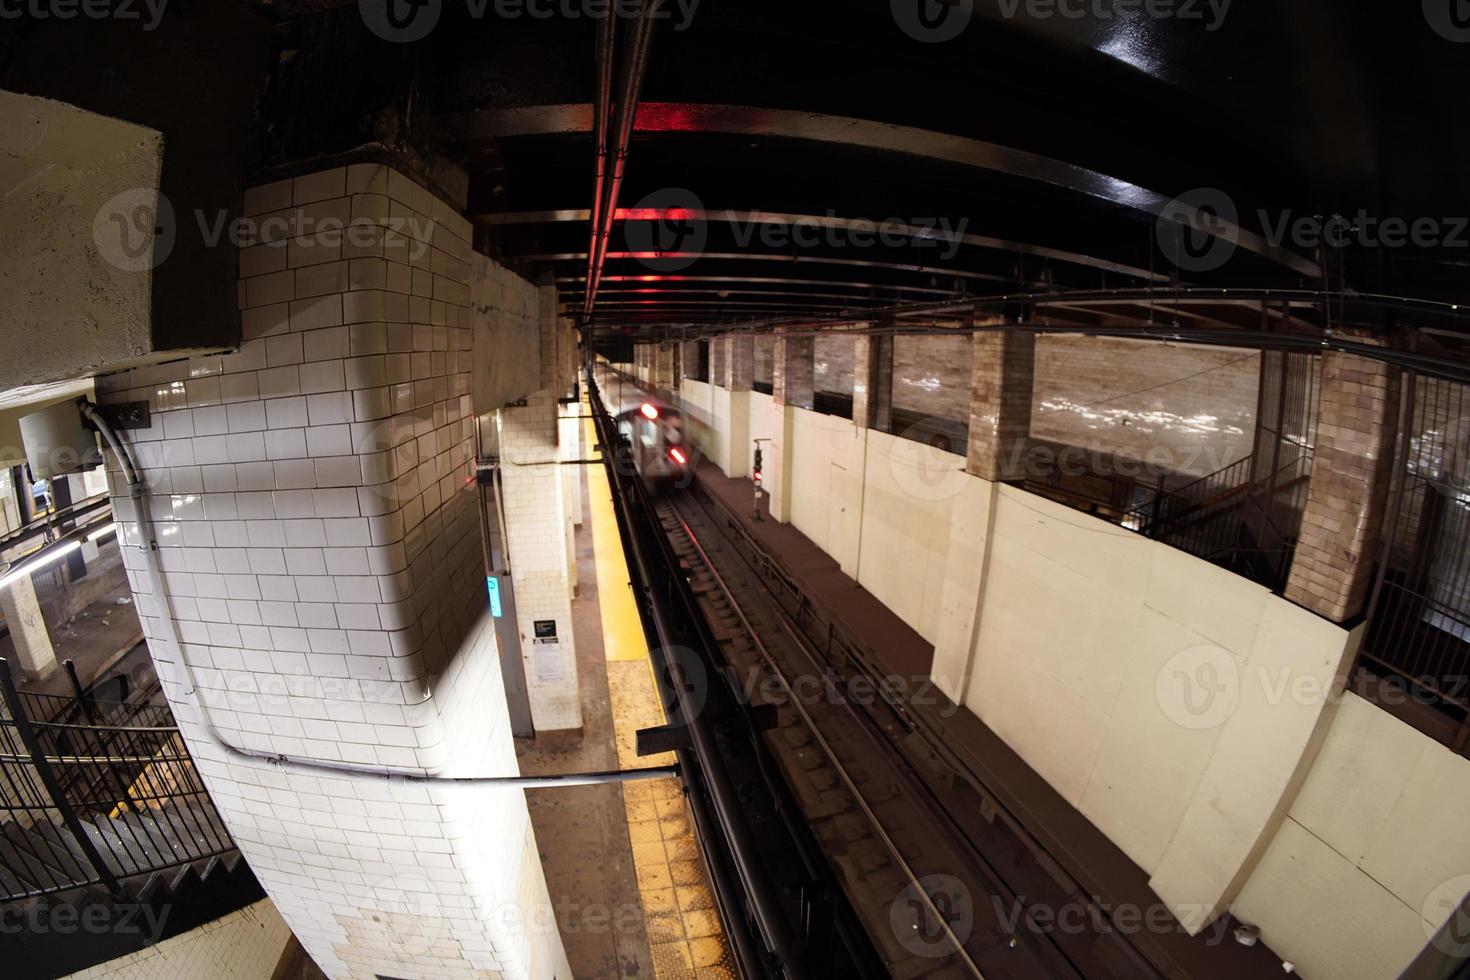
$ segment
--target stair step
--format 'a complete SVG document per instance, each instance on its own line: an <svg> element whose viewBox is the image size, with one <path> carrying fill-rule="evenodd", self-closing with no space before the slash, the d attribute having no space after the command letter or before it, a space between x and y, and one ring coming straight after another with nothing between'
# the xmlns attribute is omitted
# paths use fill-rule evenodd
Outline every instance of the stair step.
<svg viewBox="0 0 1470 980"><path fill-rule="evenodd" d="M34 858L66 879L79 882L89 880L94 876L86 861L78 858L60 839L55 827L48 822L43 822L24 829L17 823L7 823L3 829L4 836L15 846L27 850Z"/></svg>
<svg viewBox="0 0 1470 980"><path fill-rule="evenodd" d="M67 883L72 879L53 868L47 867L32 854L29 848L18 846L7 836L0 836L0 867L6 868L12 877L16 878L22 886L19 891L26 892L48 890Z"/></svg>
<svg viewBox="0 0 1470 980"><path fill-rule="evenodd" d="M113 873L119 876L135 874L150 867L142 851L134 845L131 833L125 838L113 827L109 818L99 817L89 821L82 821L82 827Z"/></svg>

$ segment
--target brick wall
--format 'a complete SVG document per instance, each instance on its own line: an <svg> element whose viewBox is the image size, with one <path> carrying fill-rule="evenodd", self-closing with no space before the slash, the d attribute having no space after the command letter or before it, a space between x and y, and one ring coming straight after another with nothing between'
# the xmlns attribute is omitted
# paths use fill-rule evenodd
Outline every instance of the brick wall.
<svg viewBox="0 0 1470 980"><path fill-rule="evenodd" d="M1285 596L1334 621L1344 621L1362 610L1380 544L1398 423L1399 375L1397 367L1353 355L1330 353L1323 356L1316 446L1306 506Z"/></svg>
<svg viewBox="0 0 1470 980"><path fill-rule="evenodd" d="M778 336L775 341L774 350L773 396L776 404L811 409L813 392L813 338L809 336Z"/></svg>
<svg viewBox="0 0 1470 980"><path fill-rule="evenodd" d="M1031 433L1033 437L1148 462L1167 470L1198 475L1208 474L1252 453L1260 371L1259 352L1240 349L1054 334L1037 337Z"/></svg>
<svg viewBox="0 0 1470 980"><path fill-rule="evenodd" d="M774 384L774 360L775 338L768 334L754 336L753 344L754 360L752 377L753 383Z"/></svg>
<svg viewBox="0 0 1470 980"><path fill-rule="evenodd" d="M258 751L432 773L512 774L515 767L494 636L488 620L471 460L470 333L465 325L470 225L424 189L384 167L362 164L280 182L246 192L247 214L299 223L303 215L362 221L350 239L288 232L240 251L243 344L238 352L125 371L97 379L100 401L149 401L152 428L124 434L147 480L167 602L150 592L134 502L115 497L125 564L164 691L221 815L278 909L316 962L331 976L567 976L559 940L511 926L486 912L545 890L521 793L464 790L343 775L304 776L224 755L205 732L204 713L224 740ZM183 651L164 640L163 615L172 615ZM195 666L197 688L185 683L179 652ZM124 484L109 453L113 488Z"/></svg>
<svg viewBox="0 0 1470 980"><path fill-rule="evenodd" d="M972 392L968 437L967 471L986 480L995 481L1019 479L1024 470L1025 453L1031 423L1036 339L1033 333L1012 329L976 333L972 338L973 357Z"/></svg>
<svg viewBox="0 0 1470 980"><path fill-rule="evenodd" d="M925 335L913 336L893 336L892 405L894 409L966 423L969 417L972 359L970 336Z"/></svg>
<svg viewBox="0 0 1470 980"><path fill-rule="evenodd" d="M849 395L853 393L855 342L852 336L820 334L813 341L813 388L818 391Z"/></svg>

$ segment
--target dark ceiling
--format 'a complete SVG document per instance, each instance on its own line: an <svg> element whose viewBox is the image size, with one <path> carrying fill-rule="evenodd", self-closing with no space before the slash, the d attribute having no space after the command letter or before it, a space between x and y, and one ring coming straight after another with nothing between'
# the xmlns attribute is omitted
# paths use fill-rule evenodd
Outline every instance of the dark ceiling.
<svg viewBox="0 0 1470 980"><path fill-rule="evenodd" d="M1470 41L1452 19L1455 0L1360 4L1326 0L903 0L661 0L591 321L607 329L686 333L763 322L884 320L976 303L992 312L1103 326L1172 321L1256 329L1347 320L1386 330L1425 322L1459 332L1458 311L1470 266L1470 170L1466 128ZM260 92L247 170L259 174L372 146L414 145L465 170L450 195L467 199L479 246L534 280L559 284L568 314L584 314L596 152L592 132L598 0L239 0L272 33L272 50L254 77L231 82ZM1345 245L1315 246L1307 232L1279 238L1281 223L1340 213L1359 223ZM1178 196L1209 213L1225 200L1236 221L1208 224L1214 238L1159 219ZM409 44L383 40L365 22L392 9L403 20L436 13L433 29ZM1388 246L1371 238L1384 218L1428 222L1422 242ZM0 68L24 63L45 26L0 39ZM207 105L212 84L196 65L173 82L180 100ZM197 21L206 5L173 0L171 17ZM619 17L616 45L627 52L637 21ZM1430 304L1361 302L1363 294L1417 297Z"/></svg>

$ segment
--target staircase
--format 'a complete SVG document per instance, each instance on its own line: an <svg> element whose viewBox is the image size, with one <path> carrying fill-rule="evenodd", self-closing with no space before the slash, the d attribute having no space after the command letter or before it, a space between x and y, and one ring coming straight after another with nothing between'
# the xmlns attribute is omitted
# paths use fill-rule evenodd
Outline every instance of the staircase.
<svg viewBox="0 0 1470 980"><path fill-rule="evenodd" d="M1252 479L1255 457L1245 457L1207 476L1176 488L1158 488L1147 502L1133 508L1126 523L1144 535L1204 559L1277 591L1286 585L1310 473L1311 455L1304 454L1265 479Z"/></svg>
<svg viewBox="0 0 1470 980"><path fill-rule="evenodd" d="M26 976L59 976L119 957L214 920L264 897L263 890L242 857L210 799L165 705L97 701L81 694L75 699L18 693L0 659L0 890L0 974Z"/></svg>

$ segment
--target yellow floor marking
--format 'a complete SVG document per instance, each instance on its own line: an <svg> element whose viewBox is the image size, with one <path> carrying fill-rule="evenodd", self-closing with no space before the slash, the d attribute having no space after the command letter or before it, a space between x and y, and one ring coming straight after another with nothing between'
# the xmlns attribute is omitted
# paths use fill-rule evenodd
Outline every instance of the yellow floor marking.
<svg viewBox="0 0 1470 980"><path fill-rule="evenodd" d="M629 832L656 980L734 978L733 962L718 917L679 782L673 778L623 784ZM609 482L601 464L587 466L589 499L598 591L617 753L621 768L636 768L673 763L673 753L640 758L636 754L636 730L665 724L666 717L656 688L648 648L629 582L629 575L613 508ZM585 423L586 446L597 445L591 419ZM591 415L584 399L583 415Z"/></svg>
<svg viewBox="0 0 1470 980"><path fill-rule="evenodd" d="M648 653L642 627L629 585L629 576L611 498L609 482L602 465L588 465L590 504L599 601L601 605L606 660L648 662ZM594 447L597 442L593 422L589 419L584 422L587 447Z"/></svg>

